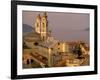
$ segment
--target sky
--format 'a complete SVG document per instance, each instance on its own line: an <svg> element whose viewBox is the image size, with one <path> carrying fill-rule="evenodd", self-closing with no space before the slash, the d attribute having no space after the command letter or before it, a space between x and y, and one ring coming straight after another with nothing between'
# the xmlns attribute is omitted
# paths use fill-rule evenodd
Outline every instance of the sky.
<svg viewBox="0 0 100 80"><path fill-rule="evenodd" d="M66 41L76 41L80 40L85 42L88 43L89 43L89 28L90 26L89 21L90 23L89 18L90 15L86 13L70 13L64 12L66 13L62 12L64 13L60 12L47 12L47 16L48 16L47 18L49 22L48 25L48 27L51 31L52 29L52 34L55 39L64 41L68 42ZM42 17L43 13L44 12L29 11L23 11L22 16L22 20L23 24L26 24L32 27L35 27L34 23L35 25L35 21L36 17L39 13Z"/></svg>

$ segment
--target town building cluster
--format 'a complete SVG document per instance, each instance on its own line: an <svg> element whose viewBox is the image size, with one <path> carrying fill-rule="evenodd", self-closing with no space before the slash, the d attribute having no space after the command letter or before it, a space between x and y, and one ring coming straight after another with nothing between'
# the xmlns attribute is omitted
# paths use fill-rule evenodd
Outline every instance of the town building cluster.
<svg viewBox="0 0 100 80"><path fill-rule="evenodd" d="M43 15L38 14L36 18L35 25L35 31L34 31L23 36L23 62L24 68L42 67L59 67L76 66L85 65L89 65L89 47L85 42L81 41L76 41L72 42L56 40L53 36L52 33L52 31L48 29L49 24L48 23L48 17L46 12L44 12ZM87 61L85 64L86 59ZM26 66L29 65L28 67Z"/></svg>

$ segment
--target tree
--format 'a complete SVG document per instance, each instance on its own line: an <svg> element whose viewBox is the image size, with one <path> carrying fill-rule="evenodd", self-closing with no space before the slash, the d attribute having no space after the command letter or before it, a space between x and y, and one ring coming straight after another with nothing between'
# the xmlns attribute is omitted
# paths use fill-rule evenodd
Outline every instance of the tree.
<svg viewBox="0 0 100 80"><path fill-rule="evenodd" d="M79 58L82 54L82 52L80 46L81 45L78 45L74 47L76 48L72 51L79 56L77 57Z"/></svg>

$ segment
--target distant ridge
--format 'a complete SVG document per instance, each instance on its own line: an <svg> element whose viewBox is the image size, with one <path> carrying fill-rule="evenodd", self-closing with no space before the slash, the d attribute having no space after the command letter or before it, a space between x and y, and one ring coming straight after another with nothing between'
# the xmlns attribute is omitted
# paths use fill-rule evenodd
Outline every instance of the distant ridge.
<svg viewBox="0 0 100 80"><path fill-rule="evenodd" d="M35 32L35 30L32 26L25 24L23 24L23 32L24 34L27 33L31 32Z"/></svg>

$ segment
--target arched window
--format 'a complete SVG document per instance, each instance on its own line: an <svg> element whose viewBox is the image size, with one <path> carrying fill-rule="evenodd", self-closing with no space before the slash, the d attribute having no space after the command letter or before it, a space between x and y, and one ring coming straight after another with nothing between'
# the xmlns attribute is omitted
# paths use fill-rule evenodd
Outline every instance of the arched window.
<svg viewBox="0 0 100 80"><path fill-rule="evenodd" d="M30 59L30 63L32 64L33 63L33 59Z"/></svg>
<svg viewBox="0 0 100 80"><path fill-rule="evenodd" d="M28 66L30 62L28 58L27 60L27 64Z"/></svg>
<svg viewBox="0 0 100 80"><path fill-rule="evenodd" d="M43 28L45 28L45 23L43 21L42 26L43 24Z"/></svg>

